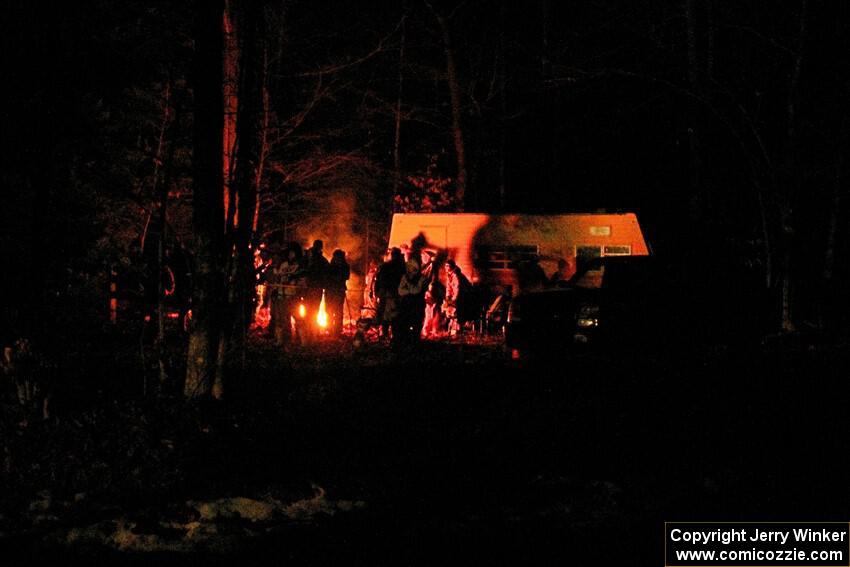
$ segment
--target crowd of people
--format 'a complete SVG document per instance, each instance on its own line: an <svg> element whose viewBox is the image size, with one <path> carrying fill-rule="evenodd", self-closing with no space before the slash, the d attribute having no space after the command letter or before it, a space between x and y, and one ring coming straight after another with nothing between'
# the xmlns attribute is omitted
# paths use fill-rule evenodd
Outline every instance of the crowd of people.
<svg viewBox="0 0 850 567"><path fill-rule="evenodd" d="M406 260L400 248L391 248L387 259L379 266L373 266L367 277L364 304L368 309L374 309L374 319L380 329L381 336L399 344L410 344L421 338L432 338L445 335L456 336L462 332L466 323L476 317L478 309L472 284L453 260L443 262L444 278L440 280L433 255L416 251L409 253Z"/></svg>
<svg viewBox="0 0 850 567"><path fill-rule="evenodd" d="M299 320L314 320L324 299L327 316L327 331L335 335L342 335L347 282L350 277L350 268L343 250L335 249L329 261L324 254L323 240L315 240L310 248L304 251L298 243L291 243L281 251L272 253L271 267L265 280L270 290L271 318L269 326L276 342L284 345L297 338L304 340L311 338L318 331L313 324L298 325ZM297 325L292 325L293 319ZM298 311L303 307L303 312Z"/></svg>
<svg viewBox="0 0 850 567"><path fill-rule="evenodd" d="M367 276L362 308L373 310L373 322L380 330L380 335L396 344L411 344L423 337L456 336L462 332L466 323L474 319L477 312L472 284L452 259L442 263L444 277L440 278L433 254L422 251L408 251L406 259L400 248L392 248L380 266L373 263ZM347 287L351 271L344 251L336 248L329 259L325 256L323 240L315 240L310 248L305 250L296 241L280 249L266 249L267 261L261 275L266 287L270 316L268 328L276 343L284 346L294 341L313 339L319 330L314 323L323 299L328 321L323 331L333 336L340 336L343 332Z"/></svg>
<svg viewBox="0 0 850 567"><path fill-rule="evenodd" d="M435 260L435 253L413 247L405 250L395 247L389 250L382 263L372 262L365 277L361 320L366 318L382 338L395 344L412 344L422 338L456 337L481 315L483 307L471 282L452 259ZM346 296L350 270L345 251L337 249L327 259L322 240L315 240L310 248L304 249L295 241L279 251L270 251L269 265L264 277L269 293L270 315L269 330L278 344L285 345L294 340L311 340L319 330L314 323L323 301L328 320L322 329L333 337L342 335L345 316ZM562 259L552 277L546 277L539 265L521 266L516 270L524 288L532 289L566 279L570 272L568 263Z"/></svg>

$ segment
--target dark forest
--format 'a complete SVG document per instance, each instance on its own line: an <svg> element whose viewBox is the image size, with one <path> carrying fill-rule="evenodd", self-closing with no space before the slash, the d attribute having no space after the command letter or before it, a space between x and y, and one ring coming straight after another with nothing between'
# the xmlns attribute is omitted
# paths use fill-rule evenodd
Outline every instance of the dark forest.
<svg viewBox="0 0 850 567"><path fill-rule="evenodd" d="M639 524L646 559L659 565L662 522L678 518L735 520L779 518L792 511L770 495L785 491L786 503L810 514L788 520L846 518L846 508L819 508L845 479L837 473L776 472L777 463L738 438L777 429L808 457L828 460L847 448L842 437L810 446L804 440L845 426L840 368L846 359L850 325L847 155L850 145L850 5L828 1L602 0L579 2L486 0L367 2L280 0L82 1L8 0L1 9L3 73L0 338L4 347L0 392L0 542L50 559L68 548L87 557L125 558L148 552L232 558L259 541L252 553L278 554L275 537L292 545L291 559L308 564L359 555L350 562L427 564L443 556L411 548L412 541L433 540L431 551L453 545L521 558L529 548L563 557L623 558L617 545L597 556L612 530ZM667 303L656 322L678 324L656 349L569 354L565 360L512 361L499 336L470 333L464 341L429 341L400 351L378 340L353 343L355 315L340 336L283 349L259 319L260 275L292 243L343 250L350 269L346 306L359 306L373 266L385 258L393 213L503 214L636 213L661 275ZM673 473L655 474L672 447L685 443L659 415L672 412L700 438ZM221 549L164 535L166 518L183 530L194 521L227 540ZM94 537L79 530L119 518L129 528ZM620 457L584 467L598 447L612 442ZM484 488L466 480L490 467L503 471ZM350 542L314 556L316 547L338 536ZM214 523L227 515L251 526L241 531ZM424 510L418 522L401 503L413 500ZM402 460L417 472L392 483ZM825 383L817 395L805 392L816 377ZM313 506L303 522L291 506ZM789 414L811 424L792 431ZM146 545L140 533L173 543ZM806 491L816 494L810 508L800 506ZM250 497L251 513L233 503Z"/></svg>

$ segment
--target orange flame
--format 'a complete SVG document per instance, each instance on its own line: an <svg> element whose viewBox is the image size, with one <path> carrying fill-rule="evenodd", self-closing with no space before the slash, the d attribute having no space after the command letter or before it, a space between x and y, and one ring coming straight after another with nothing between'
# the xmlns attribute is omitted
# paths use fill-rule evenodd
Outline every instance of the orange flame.
<svg viewBox="0 0 850 567"><path fill-rule="evenodd" d="M326 328L328 324L328 317L326 309L325 292L323 289L322 296L318 311L317 318L317 324L322 328Z"/></svg>
<svg viewBox="0 0 850 567"><path fill-rule="evenodd" d="M269 307L262 306L256 313L255 320L258 327L263 328L267 328L271 321L271 312Z"/></svg>
<svg viewBox="0 0 850 567"><path fill-rule="evenodd" d="M298 313L299 317L303 319L304 318L306 317L306 308L305 303L301 302L298 307Z"/></svg>

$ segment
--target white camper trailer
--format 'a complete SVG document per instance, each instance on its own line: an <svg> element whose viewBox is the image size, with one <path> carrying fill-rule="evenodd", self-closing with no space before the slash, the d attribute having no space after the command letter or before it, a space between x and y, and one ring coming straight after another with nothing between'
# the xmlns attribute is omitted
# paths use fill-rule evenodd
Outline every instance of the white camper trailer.
<svg viewBox="0 0 850 567"><path fill-rule="evenodd" d="M636 255L649 255L649 250L634 213L606 214L518 215L495 215L471 213L406 213L393 215L388 247L398 247L409 251L422 249L445 259L453 259L472 282L496 289L509 287L514 296L523 290L517 270L526 265L539 265L547 278L558 269L558 260L566 260L571 273L575 271L577 263L594 257Z"/></svg>

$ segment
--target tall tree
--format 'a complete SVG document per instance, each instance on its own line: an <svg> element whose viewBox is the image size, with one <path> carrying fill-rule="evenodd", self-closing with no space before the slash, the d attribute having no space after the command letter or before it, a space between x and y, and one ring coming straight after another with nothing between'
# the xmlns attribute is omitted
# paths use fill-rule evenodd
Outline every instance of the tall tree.
<svg viewBox="0 0 850 567"><path fill-rule="evenodd" d="M407 6L405 6L405 12L402 18L401 25L397 81L398 79L397 97L395 111L394 146L393 147L393 166L394 172L393 195L399 194L401 186L401 134L404 73L403 74L405 43L405 21L407 17Z"/></svg>
<svg viewBox="0 0 850 567"><path fill-rule="evenodd" d="M221 258L223 235L223 169L222 158L224 115L222 88L222 30L223 4L221 0L197 0L195 6L193 90L194 99L193 166L194 176L193 189L194 273L192 301L192 319L190 327L184 395L188 398L197 398L211 393L217 350L222 291Z"/></svg>
<svg viewBox="0 0 850 567"><path fill-rule="evenodd" d="M236 189L233 183L236 159L235 155L237 138L238 93L239 85L239 38L237 34L234 0L224 0L224 6L222 23L223 39L223 76L222 81L224 112L223 149L223 163L224 189L223 193L224 215L226 220L225 229L227 233L232 232L237 212Z"/></svg>
<svg viewBox="0 0 850 567"><path fill-rule="evenodd" d="M686 30L688 80L693 96L688 98L688 122L687 127L690 162L690 180L689 213L692 222L698 221L702 214L703 201L702 195L700 147L697 122L698 100L702 96L701 87L701 73L697 47L697 25L696 0L685 0L684 7Z"/></svg>
<svg viewBox="0 0 850 567"><path fill-rule="evenodd" d="M798 33L797 42L788 79L786 108L787 114L787 131L785 143L785 173L778 201L781 237L780 260L781 325L784 332L795 331L793 316L792 257L792 243L794 239L794 226L792 212L792 203L801 179L801 165L798 154L799 149L797 145L798 125L799 86L803 63L803 52L807 35L808 9L807 0L801 0L798 18Z"/></svg>
<svg viewBox="0 0 850 567"><path fill-rule="evenodd" d="M238 60L239 80L237 95L236 138L235 160L229 194L234 197L230 207L236 212L229 216L231 237L228 243L232 268L228 272L233 274L229 288L226 328L222 329L223 343L218 347L221 358L235 343L244 356L244 340L251 318L255 290L253 238L256 226L258 191L262 173L264 118L265 51L262 3L258 0L245 0L238 3L238 18L239 56ZM213 392L216 397L224 396L226 359L219 362Z"/></svg>
<svg viewBox="0 0 850 567"><path fill-rule="evenodd" d="M499 212L505 212L507 204L506 158L507 140L507 85L506 40L507 12L507 0L501 0L499 8L498 68L499 100L499 112L498 129L499 135L498 160L498 208Z"/></svg>
<svg viewBox="0 0 850 567"><path fill-rule="evenodd" d="M166 241L168 225L168 199L173 173L176 149L178 144L176 131L179 125L179 118L172 99L172 88L169 80L166 84L163 100L163 122L157 147L157 152L154 176L154 193L158 200L158 223L159 236L157 250L157 337L156 341L159 373L159 384L160 390L164 388L169 379L166 357L166 337L165 326L166 310L165 299L167 292L164 281L163 274L169 268L166 264ZM163 151L167 132L169 138L167 151ZM162 162L162 180L159 179L160 162Z"/></svg>
<svg viewBox="0 0 850 567"><path fill-rule="evenodd" d="M462 108L459 78L455 62L455 54L448 19L440 13L431 3L426 0L427 5L437 21L441 33L443 49L445 59L446 79L450 95L452 122L452 137L454 144L457 167L456 169L455 198L457 210L461 213L465 208L467 185L467 172L466 157L462 121Z"/></svg>

